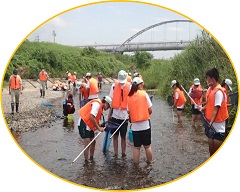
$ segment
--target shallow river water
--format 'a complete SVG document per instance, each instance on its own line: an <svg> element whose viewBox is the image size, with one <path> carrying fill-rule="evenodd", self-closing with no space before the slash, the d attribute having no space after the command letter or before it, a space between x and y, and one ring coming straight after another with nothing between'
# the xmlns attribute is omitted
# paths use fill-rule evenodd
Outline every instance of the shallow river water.
<svg viewBox="0 0 240 192"><path fill-rule="evenodd" d="M149 166L145 161L145 153L143 149L141 151L140 163L138 167L134 166L132 160L132 143L127 139L127 155L125 158L113 156L113 148L112 143L107 154L103 154L102 149L103 140L105 132L101 133L97 139L94 161L85 165L83 154L72 164L71 163L84 148L83 144L79 141L80 138L77 126L78 116L77 109L73 117L73 121L68 122L63 119L57 118L55 122L50 125L42 128L38 128L36 132L26 132L18 134L14 134L16 140L22 148L29 156L34 161L46 171L50 172L66 181L76 184L87 186L91 188L106 189L113 189L126 190L147 188L160 185L167 182L177 179L192 171L207 160L209 156L207 140L202 127L191 128L191 120L184 117L183 127L177 126L177 119L175 111L174 116L167 102L154 96L153 98L153 112L151 116L152 134L152 145L154 162ZM109 94L110 86L105 84L100 94L100 98ZM78 94L75 95L75 105L79 107ZM59 105L59 115L61 111L62 100L57 101ZM105 116L109 112L104 112Z"/></svg>

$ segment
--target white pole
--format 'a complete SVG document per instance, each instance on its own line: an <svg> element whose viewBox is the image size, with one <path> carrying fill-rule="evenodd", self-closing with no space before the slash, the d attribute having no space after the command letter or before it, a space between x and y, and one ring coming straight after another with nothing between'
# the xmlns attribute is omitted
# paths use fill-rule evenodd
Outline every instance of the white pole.
<svg viewBox="0 0 240 192"><path fill-rule="evenodd" d="M93 142L102 132L100 132L94 137L95 138L91 140L91 141L80 153L72 162L71 164L73 164L81 155ZM105 129L105 128L104 127L104 129Z"/></svg>
<svg viewBox="0 0 240 192"><path fill-rule="evenodd" d="M120 129L123 124L128 118L127 116L124 120L115 131L110 137L111 139L115 133Z"/></svg>

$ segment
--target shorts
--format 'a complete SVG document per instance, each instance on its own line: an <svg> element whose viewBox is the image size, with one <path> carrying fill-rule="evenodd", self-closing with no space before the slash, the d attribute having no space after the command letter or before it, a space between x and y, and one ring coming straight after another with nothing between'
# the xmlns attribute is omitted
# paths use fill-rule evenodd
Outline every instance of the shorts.
<svg viewBox="0 0 240 192"><path fill-rule="evenodd" d="M119 128L117 132L116 131L115 135L119 135L119 131L120 132L120 136L123 137L125 137L127 132L128 122L128 120L126 120L121 127L122 128ZM111 117L111 120L109 120L113 123L121 125L120 124L125 120L119 119L118 119ZM115 128L111 129L111 134L113 134L117 129L118 128L114 129Z"/></svg>
<svg viewBox="0 0 240 192"><path fill-rule="evenodd" d="M183 108L177 108L177 111L183 111L185 109Z"/></svg>
<svg viewBox="0 0 240 192"><path fill-rule="evenodd" d="M193 115L201 115L201 111L200 111L197 109L196 109L194 104L192 104L192 106L191 111Z"/></svg>
<svg viewBox="0 0 240 192"><path fill-rule="evenodd" d="M220 141L224 141L225 137L225 132L216 132L213 137L213 139L219 140Z"/></svg>
<svg viewBox="0 0 240 192"><path fill-rule="evenodd" d="M80 124L78 127L79 133L81 137L81 138L85 139L83 138L94 138L94 132L95 131L91 130L92 131L86 130L86 125L84 121L82 120L81 119Z"/></svg>
<svg viewBox="0 0 240 192"><path fill-rule="evenodd" d="M148 128L150 129L139 131L132 131L133 135L134 148L135 147L141 147L141 145L146 146L151 145L151 128Z"/></svg>

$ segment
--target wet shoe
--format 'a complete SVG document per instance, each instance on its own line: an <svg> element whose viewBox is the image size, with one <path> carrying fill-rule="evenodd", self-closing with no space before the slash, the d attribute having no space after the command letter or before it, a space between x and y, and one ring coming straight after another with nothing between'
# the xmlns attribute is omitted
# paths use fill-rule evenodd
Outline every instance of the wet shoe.
<svg viewBox="0 0 240 192"><path fill-rule="evenodd" d="M126 157L126 154L122 154L122 158Z"/></svg>

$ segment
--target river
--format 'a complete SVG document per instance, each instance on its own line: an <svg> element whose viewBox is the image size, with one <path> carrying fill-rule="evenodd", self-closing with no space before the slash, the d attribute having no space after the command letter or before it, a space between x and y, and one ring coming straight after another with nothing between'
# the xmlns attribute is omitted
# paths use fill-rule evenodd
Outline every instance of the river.
<svg viewBox="0 0 240 192"><path fill-rule="evenodd" d="M160 98L154 96L151 119L152 131L152 146L154 162L149 166L145 161L145 153L143 149L141 151L140 163L138 167L133 165L132 156L132 148L133 144L127 139L127 155L125 158L119 157L114 157L112 143L107 154L103 154L102 149L103 140L105 132L101 133L97 139L94 162L85 164L83 154L72 165L71 163L84 148L83 144L79 141L80 138L77 126L78 116L77 109L71 122L67 122L59 118L49 126L44 126L33 132L13 133L15 138L19 145L28 155L32 160L46 171L62 179L67 182L96 189L108 189L129 190L147 188L164 184L179 178L195 170L209 158L207 139L203 131L203 127L191 128L191 120L184 115L183 122L183 127L177 125L177 119L176 112L174 112L174 118L172 111L166 101ZM110 85L104 85L99 98L109 94ZM58 100L59 115L61 113L62 100ZM79 107L78 94L75 95L75 105ZM103 114L107 117L107 111Z"/></svg>

